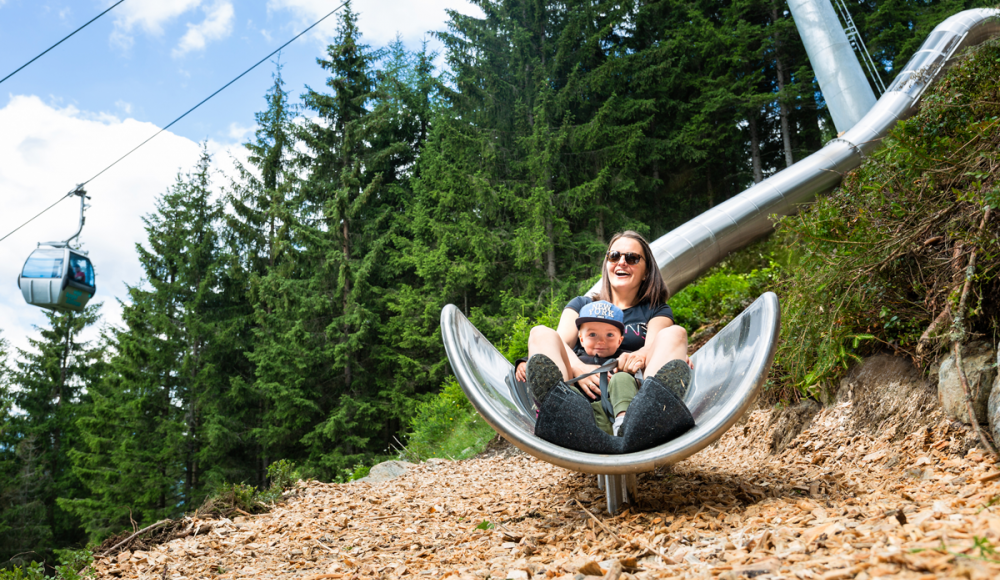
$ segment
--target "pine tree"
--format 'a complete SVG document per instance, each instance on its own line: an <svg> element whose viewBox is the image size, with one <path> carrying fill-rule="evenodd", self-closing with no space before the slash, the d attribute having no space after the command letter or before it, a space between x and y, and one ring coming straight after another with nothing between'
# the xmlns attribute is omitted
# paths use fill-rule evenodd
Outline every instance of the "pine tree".
<svg viewBox="0 0 1000 580"><path fill-rule="evenodd" d="M292 250L289 242L292 211L298 183L293 149L295 144L294 108L289 102L278 64L273 84L264 97L268 108L256 115L258 127L253 140L244 145L248 152L247 165L236 162L237 177L233 180L226 201L232 211L226 214L224 231L227 263L226 289L234 309L232 335L239 345L240 354L232 363L238 367L232 371L230 396L233 411L227 418L243 427L238 440L244 442L244 465L252 467L249 479L255 486L265 485L268 465L279 458L269 442L275 438L268 433L277 427L269 422L271 400L259 381L253 353L259 341L269 341L268 329L277 326L275 310L261 299L268 291L265 285L288 273L286 255Z"/></svg>
<svg viewBox="0 0 1000 580"><path fill-rule="evenodd" d="M336 38L318 64L329 72L328 93L307 89L303 105L318 116L297 134L306 150L298 164L306 174L290 207L288 236L294 249L287 256L288 262L261 278L259 299L254 306L263 325L251 360L257 365L257 388L269 401L261 440L272 455L302 460L316 475L328 478L384 449L394 421L406 416L413 404L395 394L394 370L379 362L393 358L379 341L382 324L390 316L384 300L393 285L393 243L398 215L407 196L409 172L428 120L407 103L412 97L402 73L410 70L400 44L387 53L371 49L362 42L350 4L341 15ZM380 70L377 65L385 60L388 66Z"/></svg>
<svg viewBox="0 0 1000 580"><path fill-rule="evenodd" d="M51 556L51 549L79 542L83 537L79 520L63 508L58 499L86 498L87 492L72 469L70 457L81 444L77 420L89 406L88 390L99 381L103 371L102 348L81 340L81 333L98 320L98 305L92 305L81 313L46 312L49 327L39 328L39 338L29 338L30 350L19 350L19 359L11 376L6 398L17 413L8 412L3 425L4 435L2 444L7 452L7 479L2 495L6 504L0 517L7 529L3 552L13 550L7 557L23 552L36 561Z"/></svg>
<svg viewBox="0 0 1000 580"><path fill-rule="evenodd" d="M79 421L87 448L74 454L74 470L91 491L92 498L60 502L81 516L92 538L116 531L130 520L147 523L197 507L210 489L233 474L247 471L230 463L240 456L226 457L231 446L226 415L233 412L226 399L229 386L226 370L239 351L228 334L230 309L220 288L224 287L217 227L221 219L221 206L212 200L209 154L204 150L193 171L183 176L157 201L156 212L144 218L149 241L136 247L146 276L143 284L129 288L130 303L122 304L125 328L113 330L109 340L114 353L107 377L92 389L93 411Z"/></svg>

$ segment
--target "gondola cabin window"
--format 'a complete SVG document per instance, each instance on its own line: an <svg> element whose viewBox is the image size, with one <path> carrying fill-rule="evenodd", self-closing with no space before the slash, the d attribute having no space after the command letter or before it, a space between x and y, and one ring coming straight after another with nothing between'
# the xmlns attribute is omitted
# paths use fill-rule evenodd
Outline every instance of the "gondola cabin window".
<svg viewBox="0 0 1000 580"><path fill-rule="evenodd" d="M22 273L22 278L62 278L64 249L38 249L31 254L24 266Z"/></svg>
<svg viewBox="0 0 1000 580"><path fill-rule="evenodd" d="M93 287L95 285L94 276L94 271L89 259L70 252L70 279L84 285Z"/></svg>

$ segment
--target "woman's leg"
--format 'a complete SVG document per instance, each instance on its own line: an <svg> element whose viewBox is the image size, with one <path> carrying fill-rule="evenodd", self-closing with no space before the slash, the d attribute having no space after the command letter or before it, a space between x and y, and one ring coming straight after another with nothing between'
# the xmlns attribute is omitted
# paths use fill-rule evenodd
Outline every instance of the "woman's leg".
<svg viewBox="0 0 1000 580"><path fill-rule="evenodd" d="M528 349L529 357L538 354L543 354L553 361L559 368L563 376L563 380L567 380L573 377L568 373L571 366L567 356L565 347L559 334L553 329L543 326L534 326L530 332L528 342Z"/></svg>
<svg viewBox="0 0 1000 580"><path fill-rule="evenodd" d="M653 352L649 358L644 373L644 377L652 377L663 365L672 360L678 359L686 361L688 343L686 330L682 327L673 325L659 331L653 344Z"/></svg>

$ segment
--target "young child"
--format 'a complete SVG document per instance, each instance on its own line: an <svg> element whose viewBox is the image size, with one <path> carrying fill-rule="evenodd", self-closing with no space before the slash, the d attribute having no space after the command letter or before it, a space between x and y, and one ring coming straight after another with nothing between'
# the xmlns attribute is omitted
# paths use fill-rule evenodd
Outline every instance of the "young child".
<svg viewBox="0 0 1000 580"><path fill-rule="evenodd" d="M601 365L620 354L619 349L624 337L623 311L608 301L594 301L581 308L576 324L578 328L578 342L574 350L582 363ZM629 405L637 393L637 383L633 375L619 371L609 377L608 388L609 399L614 411L614 424L610 422L602 406L601 397L591 402L595 421L599 428L609 434L617 436Z"/></svg>

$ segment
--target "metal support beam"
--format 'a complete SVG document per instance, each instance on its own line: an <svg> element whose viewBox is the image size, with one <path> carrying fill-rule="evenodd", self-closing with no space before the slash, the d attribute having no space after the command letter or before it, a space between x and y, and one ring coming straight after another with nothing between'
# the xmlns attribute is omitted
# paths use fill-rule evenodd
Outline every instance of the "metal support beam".
<svg viewBox="0 0 1000 580"><path fill-rule="evenodd" d="M838 132L842 133L852 128L876 104L876 98L859 61L832 5L830 0L789 0L788 5L807 52L812 67Z"/></svg>

